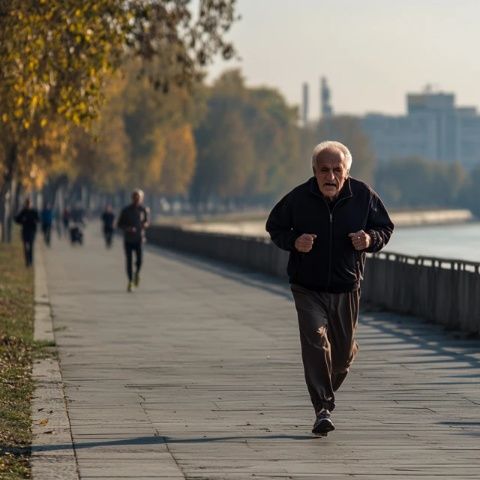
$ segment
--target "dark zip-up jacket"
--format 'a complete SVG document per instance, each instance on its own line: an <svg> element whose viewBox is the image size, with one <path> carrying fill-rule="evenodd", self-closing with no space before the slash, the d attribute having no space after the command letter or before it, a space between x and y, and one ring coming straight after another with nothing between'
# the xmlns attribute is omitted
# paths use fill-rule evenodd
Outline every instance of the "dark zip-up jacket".
<svg viewBox="0 0 480 480"><path fill-rule="evenodd" d="M120 214L117 225L118 228L124 231L124 240L128 243L142 243L144 240L144 236L145 226L148 222L148 210L142 205L138 205L130 204L123 209ZM133 227L135 228L134 233L128 230Z"/></svg>
<svg viewBox="0 0 480 480"><path fill-rule="evenodd" d="M394 226L383 204L377 194L365 183L350 177L346 181L335 202L331 204L320 192L316 178L312 177L308 181L294 189L278 202L270 213L266 226L272 240L279 248L290 251L290 255L287 270L290 282L317 291L337 293L353 291L359 288L365 262L365 252L377 252L387 244L393 231ZM363 230L371 236L372 241L370 247L364 251L356 251L348 234ZM297 238L304 233L316 234L312 250L307 253L298 252L294 245Z"/></svg>
<svg viewBox="0 0 480 480"><path fill-rule="evenodd" d="M14 219L16 223L22 225L22 239L25 241L31 241L34 239L37 229L37 224L39 221L39 216L38 211L34 208L28 208L24 207L15 217Z"/></svg>

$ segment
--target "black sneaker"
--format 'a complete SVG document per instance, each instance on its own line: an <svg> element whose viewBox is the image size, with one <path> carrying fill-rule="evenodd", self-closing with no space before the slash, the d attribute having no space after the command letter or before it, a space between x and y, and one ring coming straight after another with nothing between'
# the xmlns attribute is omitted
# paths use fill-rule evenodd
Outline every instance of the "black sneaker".
<svg viewBox="0 0 480 480"><path fill-rule="evenodd" d="M330 417L331 416L330 411L326 409L322 409L317 415L317 417L312 429L312 433L316 435L323 435L335 429L335 427Z"/></svg>

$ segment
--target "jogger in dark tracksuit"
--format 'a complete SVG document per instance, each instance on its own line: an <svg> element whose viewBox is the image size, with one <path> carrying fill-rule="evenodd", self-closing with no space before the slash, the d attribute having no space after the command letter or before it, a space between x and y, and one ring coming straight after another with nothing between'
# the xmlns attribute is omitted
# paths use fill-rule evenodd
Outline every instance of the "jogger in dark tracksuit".
<svg viewBox="0 0 480 480"><path fill-rule="evenodd" d="M123 209L120 214L117 225L119 229L124 230L124 244L126 260L126 268L128 279L127 291L132 292L134 286L138 287L140 279L140 270L142 265L143 255L144 232L148 225L148 210L142 204L144 196L143 191L138 189L132 192L132 203ZM136 256L135 271L135 275L133 272L133 255L134 251Z"/></svg>
<svg viewBox="0 0 480 480"><path fill-rule="evenodd" d="M103 225L103 232L105 240L106 246L109 249L112 245L113 236L114 230L114 226L115 216L111 206L107 205L101 216L101 220Z"/></svg>
<svg viewBox="0 0 480 480"><path fill-rule="evenodd" d="M394 227L383 204L377 194L366 184L348 176L353 157L347 147L339 142L327 141L315 146L312 157L313 177L287 194L273 209L269 216L266 227L274 243L280 248L290 251L287 270L298 316L302 353L306 382L316 416L312 432L316 434L324 434L335 428L331 418L331 412L335 407L335 392L344 381L358 348L355 337L359 308L360 288L365 262L365 252L375 252L381 250L389 240Z"/></svg>
<svg viewBox="0 0 480 480"><path fill-rule="evenodd" d="M29 267L33 265L33 256L34 242L37 229L37 225L39 221L39 215L36 209L31 207L31 201L28 197L25 201L23 209L15 216L15 222L22 226L22 230L21 234L24 247L24 251L26 266Z"/></svg>

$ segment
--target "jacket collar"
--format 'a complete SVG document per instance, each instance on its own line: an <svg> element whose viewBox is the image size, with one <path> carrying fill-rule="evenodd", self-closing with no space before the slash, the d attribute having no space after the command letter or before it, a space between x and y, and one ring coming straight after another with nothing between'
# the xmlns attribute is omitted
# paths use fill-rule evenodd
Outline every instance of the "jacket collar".
<svg viewBox="0 0 480 480"><path fill-rule="evenodd" d="M351 184L351 177L349 176L346 180L336 200L336 201L353 197L352 189ZM309 181L309 189L311 193L320 197L324 198L322 193L321 193L317 182L316 177L312 176Z"/></svg>

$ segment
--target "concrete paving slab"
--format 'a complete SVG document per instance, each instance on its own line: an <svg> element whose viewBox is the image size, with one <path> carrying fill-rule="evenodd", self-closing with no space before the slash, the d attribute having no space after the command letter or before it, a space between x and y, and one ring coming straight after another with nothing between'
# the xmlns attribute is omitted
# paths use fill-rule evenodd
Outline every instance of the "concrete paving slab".
<svg viewBox="0 0 480 480"><path fill-rule="evenodd" d="M32 446L31 465L32 477L36 480L75 480L79 479L68 414L66 407L63 385L59 363L57 358L46 358L33 361L32 378L35 384L35 390L32 402ZM34 287L35 303L34 326L34 340L54 344L54 335L44 261L44 247L39 241L36 250L34 270Z"/></svg>

